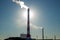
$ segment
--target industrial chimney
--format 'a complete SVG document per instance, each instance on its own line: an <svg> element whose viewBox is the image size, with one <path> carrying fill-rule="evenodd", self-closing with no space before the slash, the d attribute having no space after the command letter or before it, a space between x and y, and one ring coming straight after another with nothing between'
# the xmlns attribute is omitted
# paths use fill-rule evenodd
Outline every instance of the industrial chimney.
<svg viewBox="0 0 60 40"><path fill-rule="evenodd" d="M28 10L27 21L27 39L31 39L30 30L30 22L29 13L30 9L28 7L27 12Z"/></svg>
<svg viewBox="0 0 60 40"><path fill-rule="evenodd" d="M44 28L42 28L42 40L44 40Z"/></svg>
<svg viewBox="0 0 60 40"><path fill-rule="evenodd" d="M56 35L54 35L54 40L56 40Z"/></svg>

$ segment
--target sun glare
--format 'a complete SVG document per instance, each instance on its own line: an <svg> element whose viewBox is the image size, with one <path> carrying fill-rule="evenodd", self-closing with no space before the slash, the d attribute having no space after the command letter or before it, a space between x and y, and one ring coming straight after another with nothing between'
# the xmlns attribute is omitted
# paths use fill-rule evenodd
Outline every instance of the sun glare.
<svg viewBox="0 0 60 40"><path fill-rule="evenodd" d="M27 19L28 13L26 10L23 14L24 18ZM30 19L34 18L33 17L33 12L31 10L29 14Z"/></svg>

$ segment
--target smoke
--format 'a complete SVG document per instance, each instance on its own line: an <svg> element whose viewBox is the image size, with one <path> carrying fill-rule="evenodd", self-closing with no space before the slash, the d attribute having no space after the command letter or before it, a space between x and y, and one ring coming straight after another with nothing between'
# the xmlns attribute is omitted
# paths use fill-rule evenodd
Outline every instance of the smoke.
<svg viewBox="0 0 60 40"><path fill-rule="evenodd" d="M23 1L17 0L11 0L17 4L18 4L22 7L21 8L29 9L28 8L24 3Z"/></svg>
<svg viewBox="0 0 60 40"><path fill-rule="evenodd" d="M43 27L38 26L31 23L30 22L30 27L36 29L43 29Z"/></svg>
<svg viewBox="0 0 60 40"><path fill-rule="evenodd" d="M36 25L30 22L30 28L35 29L43 29L43 27L39 26ZM27 22L26 22L22 25L25 25L27 28L26 24L27 26Z"/></svg>
<svg viewBox="0 0 60 40"><path fill-rule="evenodd" d="M22 7L21 8L29 9L27 8L29 7L25 5L23 1L19 0L11 0ZM31 23L30 22L30 27L36 29L42 29L44 27L37 26ZM21 20L19 21L18 19L18 24L20 25ZM25 25L23 22L22 25L24 24ZM26 25L27 25L27 24L26 23Z"/></svg>
<svg viewBox="0 0 60 40"><path fill-rule="evenodd" d="M27 27L27 22L26 22L21 19L16 19L16 21L15 21L17 26L20 27ZM32 23L30 23L30 28L33 29L43 29L43 27L36 25Z"/></svg>

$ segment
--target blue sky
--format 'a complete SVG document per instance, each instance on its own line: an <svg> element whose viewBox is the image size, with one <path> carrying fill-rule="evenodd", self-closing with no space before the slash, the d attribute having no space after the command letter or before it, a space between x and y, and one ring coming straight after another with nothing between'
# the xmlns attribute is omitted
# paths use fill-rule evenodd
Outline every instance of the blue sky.
<svg viewBox="0 0 60 40"><path fill-rule="evenodd" d="M34 15L35 15L34 17L36 18L31 19L31 21L35 25L39 26L39 27L44 27L45 30L45 39L47 35L47 38L53 38L53 35L56 35L57 36L57 38L60 38L60 0L21 0L25 2L26 5L29 7L34 10L33 11L34 11ZM21 7L15 3L12 2L12 0L0 0L0 39L3 39L8 37L15 37L15 36L18 36L19 37L21 33L26 33L26 26L24 25L24 23L25 22L21 14L23 14L24 11L25 11L24 9L21 9ZM37 34L39 38L41 38L41 29L35 29L35 28L31 28L31 35L32 35L32 37L36 38ZM20 21L17 20L20 20ZM18 22L20 22L18 23ZM21 21L21 22L20 21Z"/></svg>

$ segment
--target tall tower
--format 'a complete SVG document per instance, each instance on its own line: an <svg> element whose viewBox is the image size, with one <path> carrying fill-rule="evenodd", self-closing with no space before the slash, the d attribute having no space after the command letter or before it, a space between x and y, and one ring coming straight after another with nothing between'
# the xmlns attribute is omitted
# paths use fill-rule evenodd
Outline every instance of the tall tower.
<svg viewBox="0 0 60 40"><path fill-rule="evenodd" d="M31 38L30 31L30 20L29 13L30 9L28 7L27 12L28 10L27 22L27 37L28 39Z"/></svg>
<svg viewBox="0 0 60 40"><path fill-rule="evenodd" d="M42 28L42 40L44 40L44 28Z"/></svg>
<svg viewBox="0 0 60 40"><path fill-rule="evenodd" d="M56 35L54 35L54 40L56 40Z"/></svg>

